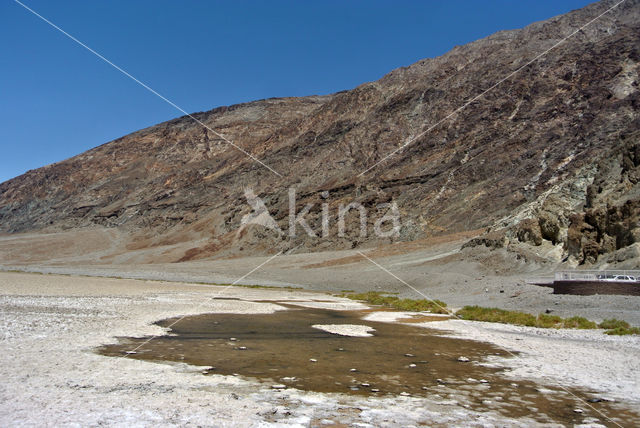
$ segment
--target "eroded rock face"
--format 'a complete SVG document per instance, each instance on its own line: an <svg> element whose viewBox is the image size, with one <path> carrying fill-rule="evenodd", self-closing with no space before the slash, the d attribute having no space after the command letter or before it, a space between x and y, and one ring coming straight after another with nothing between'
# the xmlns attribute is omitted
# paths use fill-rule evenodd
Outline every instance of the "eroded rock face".
<svg viewBox="0 0 640 428"><path fill-rule="evenodd" d="M628 262L634 251L619 251L640 242L640 189L637 178L640 174L640 158L635 154L639 152L640 143L639 134L635 133L629 136L623 136L618 145L613 148L594 165L592 172L592 182L587 186L582 200L578 199L573 205L562 204L558 198L560 191L542 196L546 199L531 204L528 217L506 228L490 229L502 230L506 237L516 237L519 242L535 246L539 246L546 242L555 245L561 244L567 257L580 264L587 264Z"/></svg>
<svg viewBox="0 0 640 428"><path fill-rule="evenodd" d="M538 222L541 235L542 238L551 241L554 245L560 241L560 230L561 226L559 221L555 215L551 213L547 212L542 212L538 218Z"/></svg>
<svg viewBox="0 0 640 428"><path fill-rule="evenodd" d="M197 118L282 175L276 175L186 116L130 134L67 160L32 171L0 185L0 233L78 228L99 225L126 231L132 239L127 248L138 249L191 241L194 246L175 260L191 260L229 252L248 254L268 253L302 244L307 250L350 248L366 243L386 242L484 228L513 215L512 233L535 245L542 240L567 244L567 251L586 261L613 248L611 238L615 238L617 249L636 241L639 231L626 223L634 221L636 205L625 207L625 200L638 200L640 105L638 81L640 58L640 1L629 0L447 119L449 114L610 7L611 2L604 2L515 31L502 31L482 40L458 47L441 57L423 60L353 89L328 96L263 100L194 114ZM256 228L239 233L242 218L251 211L243 192L248 186L262 200L284 234ZM373 233L379 205L396 202L403 222L397 236L380 238ZM289 238L289 190L296 188L296 213L311 204L306 220L317 236L301 233ZM356 212L345 219L345 234L337 236L338 208L353 202L367 206L366 236L362 236ZM329 236L322 236L323 203L329 208ZM606 204L616 208L602 219L588 208L599 209ZM583 222L569 227L569 216L584 212ZM521 233L514 228L527 217L539 224L523 224ZM412 143L390 157L386 157L407 141ZM629 150L619 151L622 142Z"/></svg>
<svg viewBox="0 0 640 428"><path fill-rule="evenodd" d="M599 247L597 239L597 233L592 225L586 222L584 214L577 214L571 217L571 222L568 230L567 247L568 253L581 263L588 262L592 263L596 261L599 251Z"/></svg>
<svg viewBox="0 0 640 428"><path fill-rule="evenodd" d="M606 261L608 263L613 263L622 264L628 261L633 263L627 266L623 265L622 267L627 268L632 268L637 266L636 262L640 257L640 243L635 243L631 245L623 248L613 253L608 255Z"/></svg>
<svg viewBox="0 0 640 428"><path fill-rule="evenodd" d="M505 230L496 230L498 231L493 231L472 239L467 242L462 248L471 248L479 246L483 246L492 249L505 248L509 243L509 241L505 234Z"/></svg>
<svg viewBox="0 0 640 428"><path fill-rule="evenodd" d="M517 235L518 241L525 243L529 243L533 245L538 246L542 244L543 240L542 234L539 223L536 219L529 218L524 220L518 225Z"/></svg>
<svg viewBox="0 0 640 428"><path fill-rule="evenodd" d="M598 259L599 255L611 253L635 243L638 237L638 221L640 217L640 200L627 200L622 206L602 206L589 209L584 213L578 214L572 217L572 221L569 226L567 246L569 255L573 256L580 262L595 263Z"/></svg>
<svg viewBox="0 0 640 428"><path fill-rule="evenodd" d="M616 147L597 164L597 172L592 184L588 186L584 212L572 217L567 245L568 253L583 263L594 263L600 255L612 253L640 241L640 194L638 190L640 171L640 140L637 132L629 136L624 136Z"/></svg>

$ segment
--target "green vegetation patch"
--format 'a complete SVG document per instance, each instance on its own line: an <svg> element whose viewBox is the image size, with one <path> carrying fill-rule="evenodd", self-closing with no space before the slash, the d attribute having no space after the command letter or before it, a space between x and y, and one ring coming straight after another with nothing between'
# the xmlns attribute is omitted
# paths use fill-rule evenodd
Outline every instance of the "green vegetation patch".
<svg viewBox="0 0 640 428"><path fill-rule="evenodd" d="M576 316L565 319L564 328L585 329L596 329L598 325L594 322L589 320L583 317Z"/></svg>
<svg viewBox="0 0 640 428"><path fill-rule="evenodd" d="M604 329L607 335L623 335L640 334L640 328L631 326L625 321L614 319L607 319L598 324L583 317L577 316L566 318L554 315L544 314L535 315L523 312L476 306L465 306L454 314L459 318L465 320L481 321L542 328L593 329ZM363 301L369 304L387 307L404 311L427 312L442 314L450 313L447 309L447 304L439 300L416 299L402 299L385 293L370 291L371 292L353 294L341 293L340 297Z"/></svg>
<svg viewBox="0 0 640 428"><path fill-rule="evenodd" d="M476 306L466 306L456 312L456 314L460 319L469 320L500 323L527 326L537 326L537 318L533 315L526 313L515 311L510 311L497 308L491 308Z"/></svg>
<svg viewBox="0 0 640 428"><path fill-rule="evenodd" d="M605 334L610 335L636 335L640 334L640 328L636 327L632 327L626 328L622 327L619 327L605 331Z"/></svg>
<svg viewBox="0 0 640 428"><path fill-rule="evenodd" d="M627 335L640 334L640 328L636 327L631 327L629 323L625 321L621 320L613 319L604 319L598 326L599 328L606 329L605 334L612 335Z"/></svg>
<svg viewBox="0 0 640 428"><path fill-rule="evenodd" d="M598 326L599 328L606 329L613 329L622 328L626 329L630 328L630 326L628 322L622 320L612 319L604 319Z"/></svg>
<svg viewBox="0 0 640 428"><path fill-rule="evenodd" d="M438 300L433 300L421 299L417 300L413 299L402 299L395 296L384 295L389 293L372 292L370 292L355 294L344 294L340 297L346 297L350 299L364 301L370 304L383 306L405 311L428 312L441 314L445 314L449 313L446 308L446 303Z"/></svg>
<svg viewBox="0 0 640 428"><path fill-rule="evenodd" d="M562 328L585 329L594 329L598 327L596 323L588 320L582 317L573 317L564 319L558 316L544 314L534 315L518 311L512 311L496 308L488 308L477 306L465 306L455 314L460 318L466 320L482 321L543 328Z"/></svg>

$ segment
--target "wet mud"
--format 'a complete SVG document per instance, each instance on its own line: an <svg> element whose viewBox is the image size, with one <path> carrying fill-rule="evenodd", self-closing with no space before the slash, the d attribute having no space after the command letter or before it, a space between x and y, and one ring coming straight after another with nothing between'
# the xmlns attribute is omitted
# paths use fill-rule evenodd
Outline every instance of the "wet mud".
<svg viewBox="0 0 640 428"><path fill-rule="evenodd" d="M371 311L342 311L303 308L283 303L289 310L268 314L209 314L185 317L175 324L178 318L159 321L157 325L170 328L169 334L154 338L139 348L148 338L119 338L118 343L101 347L100 354L154 361L173 361L208 367L202 375L238 375L259 380L279 389L290 388L327 393L339 393L375 396L402 395L445 401L476 411L492 410L508 417L527 417L542 423L576 424L590 422L611 426L640 426L640 417L620 403L606 400L596 394L573 388L567 390L526 381L514 381L505 377L500 369L481 365L493 356L510 357L510 353L491 344L442 336L441 332L407 324L363 321L362 316ZM353 337L337 335L312 327L318 324L346 324L365 325L375 329L371 337Z"/></svg>

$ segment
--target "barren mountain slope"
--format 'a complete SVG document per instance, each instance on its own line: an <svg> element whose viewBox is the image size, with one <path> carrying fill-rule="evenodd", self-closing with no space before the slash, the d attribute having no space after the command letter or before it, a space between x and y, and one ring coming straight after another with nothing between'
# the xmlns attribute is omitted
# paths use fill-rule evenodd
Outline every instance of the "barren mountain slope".
<svg viewBox="0 0 640 428"><path fill-rule="evenodd" d="M309 250L335 249L492 227L508 240L525 245L563 245L562 257L571 253L578 262L595 262L599 255L628 247L636 241L634 229L640 197L638 185L640 110L640 0L628 0L561 44L555 45L615 4L605 1L516 31L505 31L390 73L378 81L329 96L262 100L193 115L279 173L279 177L186 116L142 130L61 162L32 171L0 185L0 232L58 231L98 225L123 231L129 239L124 245L130 251L180 242L194 243L174 261L234 253L265 253L302 244ZM369 227L376 219L378 204L394 201L400 210L402 226L399 237L379 239L371 233L362 238L354 211L348 216L346 237L337 237L336 220L339 205L357 201L370 208ZM614 208L629 204L623 226L609 228L616 243L604 245L607 225L590 237L575 215L597 206ZM307 204L314 204L306 219L320 236L321 203L329 204L331 234L312 238L300 230L292 239L286 236L289 226L289 189L296 188L297 213ZM246 187L262 198L285 235L255 225L238 232L242 217L251 211L244 194ZM595 258L584 253L590 241L596 242ZM385 158L408 141L407 147Z"/></svg>

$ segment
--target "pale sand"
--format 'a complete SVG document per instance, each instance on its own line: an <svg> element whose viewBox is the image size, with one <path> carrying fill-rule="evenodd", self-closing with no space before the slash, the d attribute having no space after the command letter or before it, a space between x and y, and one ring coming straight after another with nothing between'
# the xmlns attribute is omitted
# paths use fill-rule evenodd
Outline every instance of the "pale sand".
<svg viewBox="0 0 640 428"><path fill-rule="evenodd" d="M202 368L180 364L162 364L96 355L93 351L99 345L115 342L117 336L136 336L162 334L165 330L151 324L159 319L208 312L267 313L286 309L278 301L307 303L322 300L324 304L334 302L338 308L354 308L347 300L322 294L288 290L273 290L114 279L9 273L0 273L0 322L2 326L2 351L0 355L0 426L118 425L149 426L264 426L273 424L290 426L316 424L321 421L364 426L397 426L445 424L451 426L533 426L533 420L510 420L492 411L474 412L463 407L464 397L456 401L435 396L431 399L408 397L367 398L337 394L324 394L292 390L272 391L269 384L231 376L201 376ZM592 361L612 368L599 372L606 377L599 386L619 384L637 386L638 338L610 338L600 334L585 341L583 337L571 337L569 341L527 331L526 340L506 342L502 336L518 336L498 326L484 329L487 337L473 336L498 343L503 340L510 349L531 352L530 358L518 358L508 362L522 374L533 378L555 376L557 382L573 381L579 385L594 368L576 364L572 358L560 358L575 352L594 352L600 345L606 348ZM428 325L464 332L467 326L453 321L442 321ZM539 354L547 347L559 357L552 368ZM214 300L215 297L232 297L240 300Z"/></svg>
<svg viewBox="0 0 640 428"><path fill-rule="evenodd" d="M371 327L364 325L358 325L344 324L338 325L333 324L329 325L312 325L312 327L334 334L345 336L356 337L369 337L374 336L370 333L375 331L375 329Z"/></svg>

